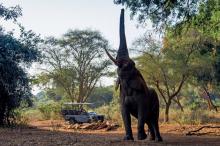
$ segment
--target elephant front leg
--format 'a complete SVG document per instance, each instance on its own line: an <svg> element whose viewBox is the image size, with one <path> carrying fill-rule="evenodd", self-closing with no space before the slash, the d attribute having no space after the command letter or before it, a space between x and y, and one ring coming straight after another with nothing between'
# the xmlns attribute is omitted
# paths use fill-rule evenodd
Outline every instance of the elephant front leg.
<svg viewBox="0 0 220 146"><path fill-rule="evenodd" d="M142 111L146 111L141 107L139 107L138 112L138 140L143 140L147 138L147 136L144 129L144 126L146 118L145 116L146 116L146 112L144 115L144 112Z"/></svg>
<svg viewBox="0 0 220 146"><path fill-rule="evenodd" d="M123 105L122 110L122 116L123 120L126 133L125 138L124 136L124 140L134 140L133 137L131 125L131 118L130 113L125 105L124 107Z"/></svg>

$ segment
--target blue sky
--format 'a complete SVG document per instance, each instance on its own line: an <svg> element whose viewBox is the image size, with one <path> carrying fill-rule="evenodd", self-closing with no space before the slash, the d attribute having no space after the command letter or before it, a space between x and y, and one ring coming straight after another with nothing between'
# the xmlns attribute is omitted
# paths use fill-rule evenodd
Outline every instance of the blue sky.
<svg viewBox="0 0 220 146"><path fill-rule="evenodd" d="M113 4L113 0L1 0L4 6L10 6L21 5L22 9L23 16L17 20L28 30L32 30L43 37L51 36L60 37L66 32L70 29L84 29L88 28L100 31L104 37L108 40L111 46L115 49L117 49L119 45L119 18L121 6ZM137 23L135 20L131 20L129 15L129 11L127 9L125 12L125 23L127 42L129 47L135 39L143 34L145 30L151 30L151 27L141 28L137 28ZM11 22L1 22L6 30L11 30L17 27ZM114 79L110 78L102 78L102 84L108 85L113 84ZM29 72L31 73L36 72L39 70L36 65L34 65ZM34 93L39 92L36 87Z"/></svg>

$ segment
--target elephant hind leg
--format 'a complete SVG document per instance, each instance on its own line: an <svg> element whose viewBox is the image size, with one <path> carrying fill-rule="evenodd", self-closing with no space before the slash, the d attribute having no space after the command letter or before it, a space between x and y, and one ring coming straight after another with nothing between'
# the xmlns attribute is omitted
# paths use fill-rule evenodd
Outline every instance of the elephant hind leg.
<svg viewBox="0 0 220 146"><path fill-rule="evenodd" d="M162 141L163 141L163 140L160 134L159 129L158 120L154 120L152 121L151 122L151 123L155 133L155 141L159 141L157 142Z"/></svg>
<svg viewBox="0 0 220 146"><path fill-rule="evenodd" d="M155 140L155 134L153 126L150 121L146 121L146 123L148 126L148 127L150 134L149 140Z"/></svg>

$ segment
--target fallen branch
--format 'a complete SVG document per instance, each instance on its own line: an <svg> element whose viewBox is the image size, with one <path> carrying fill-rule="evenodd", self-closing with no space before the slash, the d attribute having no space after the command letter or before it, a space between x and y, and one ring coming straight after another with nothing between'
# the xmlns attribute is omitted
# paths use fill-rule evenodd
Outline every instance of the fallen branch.
<svg viewBox="0 0 220 146"><path fill-rule="evenodd" d="M78 129L93 130L98 130L105 129L107 131L114 130L118 128L120 126L116 123L113 123L109 121L105 121L103 122L89 123L77 124L79 123L73 124L68 124L66 128L69 129Z"/></svg>
<svg viewBox="0 0 220 146"><path fill-rule="evenodd" d="M195 130L187 132L186 134L187 136L196 135L201 135L201 133L199 134L195 132L197 132L205 128L220 128L220 126L212 126L206 125L208 126L203 126ZM203 133L202 135L210 133L211 132L206 132L208 133Z"/></svg>

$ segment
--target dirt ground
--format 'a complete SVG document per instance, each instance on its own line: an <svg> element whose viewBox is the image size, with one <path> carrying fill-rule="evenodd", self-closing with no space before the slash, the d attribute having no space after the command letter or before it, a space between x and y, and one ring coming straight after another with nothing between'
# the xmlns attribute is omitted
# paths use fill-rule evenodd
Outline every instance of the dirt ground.
<svg viewBox="0 0 220 146"><path fill-rule="evenodd" d="M63 125L64 121L48 121L38 121L30 123L30 127L16 128L0 128L0 146L143 146L174 146L172 145L179 146L220 146L220 129L205 129L200 131L199 136L185 136L186 132L191 130L196 129L201 126L193 126L185 125L183 126L167 124L166 125L162 124L160 126L161 131L164 141L158 143L147 140L139 141L136 137L136 129L137 128L133 127L135 141L123 141L124 129L120 128L114 131L96 130L97 131L79 130L69 129Z"/></svg>

